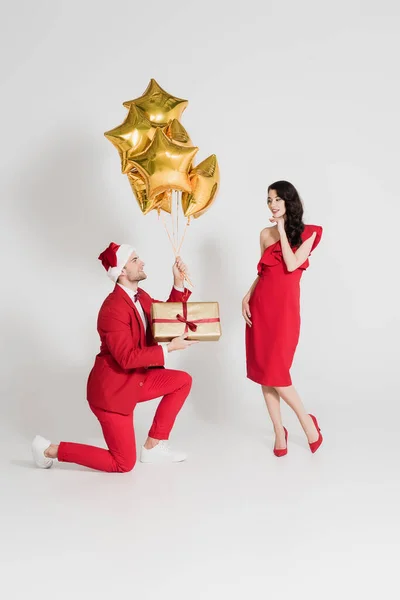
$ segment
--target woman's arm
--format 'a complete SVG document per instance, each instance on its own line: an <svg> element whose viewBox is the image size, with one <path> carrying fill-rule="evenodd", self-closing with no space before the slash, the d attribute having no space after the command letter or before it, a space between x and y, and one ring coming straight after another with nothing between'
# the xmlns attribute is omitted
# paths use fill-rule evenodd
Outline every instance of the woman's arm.
<svg viewBox="0 0 400 600"><path fill-rule="evenodd" d="M254 290L260 280L258 275L245 295L242 301L242 314L247 324L250 326L252 325L251 318L251 314L249 306L249 302ZM269 233L268 228L261 230L260 238L260 242L261 258L266 248Z"/></svg>
<svg viewBox="0 0 400 600"><path fill-rule="evenodd" d="M263 256L267 242L268 237L269 233L268 228L266 228L261 231L260 236L260 243L261 257ZM247 293L245 295L244 299L245 299L249 300L255 288L259 281L259 277L258 275L256 279L255 279Z"/></svg>
<svg viewBox="0 0 400 600"><path fill-rule="evenodd" d="M310 254L316 235L316 231L304 242L299 247L296 252L293 252L288 240L284 226L284 220L280 218L278 220L278 229L279 231L283 257L286 267L289 272L292 272L302 265L308 258Z"/></svg>
<svg viewBox="0 0 400 600"><path fill-rule="evenodd" d="M253 292L255 288L258 283L259 279L259 276L257 276L247 293L246 292L245 298L250 299Z"/></svg>
<svg viewBox="0 0 400 600"><path fill-rule="evenodd" d="M242 315L248 325L251 327L252 324L251 319L251 314L249 304L250 299L253 292L259 280L259 279L258 275L256 279L253 283L249 290L244 297L242 301Z"/></svg>

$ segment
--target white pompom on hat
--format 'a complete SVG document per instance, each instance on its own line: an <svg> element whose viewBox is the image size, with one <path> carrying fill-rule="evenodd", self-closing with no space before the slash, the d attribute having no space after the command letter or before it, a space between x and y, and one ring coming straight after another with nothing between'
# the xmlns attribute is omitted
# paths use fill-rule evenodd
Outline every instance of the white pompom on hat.
<svg viewBox="0 0 400 600"><path fill-rule="evenodd" d="M98 258L102 263L107 272L108 277L114 282L116 283L131 254L135 252L135 248L127 244L118 245L113 242L111 242L109 246L100 254Z"/></svg>

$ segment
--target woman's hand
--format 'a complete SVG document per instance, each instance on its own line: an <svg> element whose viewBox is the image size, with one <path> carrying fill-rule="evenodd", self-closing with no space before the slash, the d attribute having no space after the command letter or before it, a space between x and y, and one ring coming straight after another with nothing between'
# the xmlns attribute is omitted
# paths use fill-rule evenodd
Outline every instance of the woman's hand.
<svg viewBox="0 0 400 600"><path fill-rule="evenodd" d="M271 223L276 223L277 225L278 231L281 235L285 230L285 222L284 217L273 217L269 219Z"/></svg>
<svg viewBox="0 0 400 600"><path fill-rule="evenodd" d="M243 299L242 302L242 313L243 317L247 324L251 327L252 325L251 318L251 314L249 306L250 294L251 293L247 293Z"/></svg>

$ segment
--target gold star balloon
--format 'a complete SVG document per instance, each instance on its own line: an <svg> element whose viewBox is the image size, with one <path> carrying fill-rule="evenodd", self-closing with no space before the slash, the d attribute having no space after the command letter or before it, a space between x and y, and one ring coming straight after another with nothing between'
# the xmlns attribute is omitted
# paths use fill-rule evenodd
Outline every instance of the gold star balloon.
<svg viewBox="0 0 400 600"><path fill-rule="evenodd" d="M143 152L149 144L155 133L155 129L147 118L144 112L133 103L129 109L128 115L123 123L117 127L109 131L104 134L107 139L111 141L118 151L121 159L121 169L124 174L129 170L128 160L131 156Z"/></svg>
<svg viewBox="0 0 400 600"><path fill-rule="evenodd" d="M150 83L142 96L136 99L124 102L123 105L129 109L131 105L135 105L141 108L152 123L157 126L165 126L173 119L180 119L181 115L188 104L188 101L173 96L161 88L155 80L151 79Z"/></svg>
<svg viewBox="0 0 400 600"><path fill-rule="evenodd" d="M181 123L177 119L173 119L169 124L162 129L169 139L178 144L189 146L193 146L193 145L188 133Z"/></svg>
<svg viewBox="0 0 400 600"><path fill-rule="evenodd" d="M190 171L189 177L192 189L189 193L185 192L182 195L182 207L185 216L198 218L206 212L214 202L219 184L219 169L216 155L211 155Z"/></svg>
<svg viewBox="0 0 400 600"><path fill-rule="evenodd" d="M139 205L140 209L144 215L148 214L151 210L162 210L166 212L171 213L172 192L169 189L156 196L150 201L147 195L147 188L145 180L137 170L132 170L127 175L133 192Z"/></svg>
<svg viewBox="0 0 400 600"><path fill-rule="evenodd" d="M166 190L166 191L162 193L158 196L156 196L155 208L158 212L162 210L171 214L172 212L172 191L170 190Z"/></svg>
<svg viewBox="0 0 400 600"><path fill-rule="evenodd" d="M160 128L157 128L153 139L149 147L142 153L129 160L130 168L138 170L146 183L147 191L147 196L150 201L157 195L168 189L172 189L190 192L191 188L188 175L189 169L194 157L198 150L198 147L188 147L179 145L169 140Z"/></svg>

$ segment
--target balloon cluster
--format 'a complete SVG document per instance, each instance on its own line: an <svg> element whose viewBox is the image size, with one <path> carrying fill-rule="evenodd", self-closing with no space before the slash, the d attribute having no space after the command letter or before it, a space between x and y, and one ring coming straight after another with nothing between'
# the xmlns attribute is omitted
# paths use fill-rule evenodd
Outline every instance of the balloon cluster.
<svg viewBox="0 0 400 600"><path fill-rule="evenodd" d="M128 110L125 122L104 134L118 150L121 160L122 173L126 174L142 213L147 214L152 210L172 212L172 190L181 191L181 203L184 216L197 218L205 213L213 203L219 186L219 170L216 155L211 155L195 167L193 161L198 149L193 144L186 130L180 122L181 116L189 101L172 96L160 87L152 78L146 90L139 98L122 103Z"/></svg>

